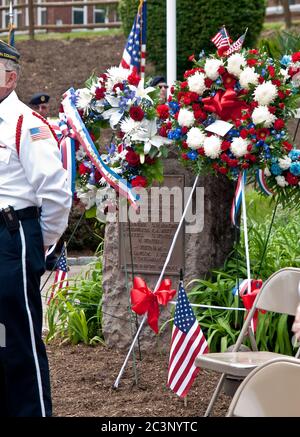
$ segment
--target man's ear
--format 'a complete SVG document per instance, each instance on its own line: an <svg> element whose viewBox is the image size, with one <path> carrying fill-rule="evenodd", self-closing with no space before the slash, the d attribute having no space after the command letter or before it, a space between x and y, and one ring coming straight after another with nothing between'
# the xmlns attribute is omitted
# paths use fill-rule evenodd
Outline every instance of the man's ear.
<svg viewBox="0 0 300 437"><path fill-rule="evenodd" d="M17 81L17 73L15 71L11 71L10 73L9 71L9 76L6 82L6 86L7 88L11 88L15 86Z"/></svg>

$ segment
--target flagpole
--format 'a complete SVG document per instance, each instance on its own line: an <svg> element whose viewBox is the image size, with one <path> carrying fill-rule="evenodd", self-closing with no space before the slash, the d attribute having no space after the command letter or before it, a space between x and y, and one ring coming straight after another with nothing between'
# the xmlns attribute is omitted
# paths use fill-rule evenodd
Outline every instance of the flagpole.
<svg viewBox="0 0 300 437"><path fill-rule="evenodd" d="M176 36L176 0L167 0L166 6L167 34L167 82L170 86L176 81L177 77L177 52L176 47L177 49Z"/></svg>
<svg viewBox="0 0 300 437"><path fill-rule="evenodd" d="M197 175L194 182L193 186L188 199L183 213L174 236L167 256L162 270L158 280L155 287L154 292L158 289L164 275L166 269L168 265L174 249L176 242L187 212L191 202L193 194L196 188L198 182L199 176ZM134 346L138 338L147 317L147 314L145 314L142 320L134 338L128 352L121 369L113 387L118 388L119 383L122 376Z"/></svg>
<svg viewBox="0 0 300 437"><path fill-rule="evenodd" d="M8 39L8 43L13 46L14 46L14 38L13 31L14 23L13 4L13 0L10 0L9 7L9 26Z"/></svg>

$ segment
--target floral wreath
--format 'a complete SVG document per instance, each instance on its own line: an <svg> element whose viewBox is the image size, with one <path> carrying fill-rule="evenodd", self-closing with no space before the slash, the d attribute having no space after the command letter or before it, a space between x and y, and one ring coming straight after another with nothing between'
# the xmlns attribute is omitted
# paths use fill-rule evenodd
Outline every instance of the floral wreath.
<svg viewBox="0 0 300 437"><path fill-rule="evenodd" d="M178 81L171 90L172 94L168 102L170 111L171 123L165 128L165 135L176 143L179 149L179 158L184 165L190 167L197 173L211 172L223 174L234 181L242 171L263 172L265 181L274 194L279 194L283 200L287 197L300 199L300 152L293 147L289 140L286 124L294 115L297 105L299 83L294 83L295 75L300 72L300 54L293 54L290 62L298 60L297 64L283 66L280 62L269 58L266 54L253 49L234 53L229 56L214 54L207 57L202 54L197 62L193 56L189 59L194 62L194 68L185 72L183 81Z"/></svg>

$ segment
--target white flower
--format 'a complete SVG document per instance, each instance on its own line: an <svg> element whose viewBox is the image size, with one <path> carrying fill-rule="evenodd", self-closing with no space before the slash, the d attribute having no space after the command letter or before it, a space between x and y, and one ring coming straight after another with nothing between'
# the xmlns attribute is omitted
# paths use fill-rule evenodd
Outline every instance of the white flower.
<svg viewBox="0 0 300 437"><path fill-rule="evenodd" d="M85 158L86 154L86 153L82 146L80 146L76 153L76 160L79 161L80 161Z"/></svg>
<svg viewBox="0 0 300 437"><path fill-rule="evenodd" d="M207 59L205 63L204 69L207 76L209 78L212 80L216 80L219 75L218 69L219 71L220 66L223 66L223 61L221 60L216 59L212 58L213 59Z"/></svg>
<svg viewBox="0 0 300 437"><path fill-rule="evenodd" d="M206 88L205 83L205 76L204 74L200 72L196 72L195 74L189 77L188 78L188 84L190 91L195 92L200 95L202 95Z"/></svg>
<svg viewBox="0 0 300 437"><path fill-rule="evenodd" d="M220 154L221 150L221 139L215 135L211 135L213 136L207 137L205 138L203 146L204 148L205 153L209 158L213 159L217 158Z"/></svg>
<svg viewBox="0 0 300 437"><path fill-rule="evenodd" d="M247 67L241 72L239 80L242 87L248 89L250 84L257 85L258 83L259 74L254 71L256 70L252 67Z"/></svg>
<svg viewBox="0 0 300 437"><path fill-rule="evenodd" d="M289 185L287 181L286 181L284 176L276 176L275 178L278 185L283 188L288 185Z"/></svg>
<svg viewBox="0 0 300 437"><path fill-rule="evenodd" d="M240 137L234 138L233 139L230 148L231 152L238 158L244 156L247 152L247 146L250 144L246 140Z"/></svg>
<svg viewBox="0 0 300 437"><path fill-rule="evenodd" d="M193 125L195 121L195 120L193 112L185 108L181 108L179 112L178 119L178 124L183 127L189 127Z"/></svg>
<svg viewBox="0 0 300 437"><path fill-rule="evenodd" d="M264 175L267 177L270 177L271 175L271 173L268 167L265 167L264 171Z"/></svg>
<svg viewBox="0 0 300 437"><path fill-rule="evenodd" d="M82 202L87 210L88 210L94 206L96 202L96 196L97 188L93 185L87 184L86 187L89 190L87 191L81 190L77 190L77 196Z"/></svg>
<svg viewBox="0 0 300 437"><path fill-rule="evenodd" d="M135 92L135 96L132 101L133 103L138 99L146 99L150 101L152 103L153 101L148 94L156 89L153 87L149 87L145 88L144 85L144 79L141 79L137 87L132 85L129 85L129 88L133 91Z"/></svg>
<svg viewBox="0 0 300 437"><path fill-rule="evenodd" d="M115 84L120 83L127 79L130 74L130 70L129 69L125 69L121 67L111 67L107 72L107 76L106 88L108 92L112 91L113 88Z"/></svg>
<svg viewBox="0 0 300 437"><path fill-rule="evenodd" d="M76 100L76 107L85 111L86 113L88 109L88 107L93 97L93 95L91 91L87 88L81 88L83 89L78 89L76 92L77 99Z"/></svg>
<svg viewBox="0 0 300 437"><path fill-rule="evenodd" d="M289 78L290 76L288 72L288 69L280 69L280 73L283 77L283 82L286 83L286 82Z"/></svg>
<svg viewBox="0 0 300 437"><path fill-rule="evenodd" d="M298 88L300 85L300 75L299 73L295 73L297 74L293 75L291 82L292 86L296 88Z"/></svg>
<svg viewBox="0 0 300 437"><path fill-rule="evenodd" d="M164 144L170 144L173 142L168 139L157 134L157 119L149 120L145 119L141 124L140 128L138 129L136 133L132 135L132 141L144 142L144 154L148 154L152 146L156 147L158 149Z"/></svg>
<svg viewBox="0 0 300 437"><path fill-rule="evenodd" d="M227 63L227 68L228 72L238 77L239 77L242 71L242 67L245 67L246 65L246 61L245 57L241 54L239 53L235 53L228 58Z"/></svg>
<svg viewBox="0 0 300 437"><path fill-rule="evenodd" d="M188 132L187 135L187 139L186 141L189 147L190 148L195 150L196 149L197 149L204 144L203 143L206 137L205 133L200 129L196 127L192 127Z"/></svg>
<svg viewBox="0 0 300 437"><path fill-rule="evenodd" d="M276 116L273 114L271 114L267 106L257 106L259 107L255 108L252 114L252 119L254 124L261 124L265 127L271 127L275 120L276 120Z"/></svg>
<svg viewBox="0 0 300 437"><path fill-rule="evenodd" d="M268 105L272 102L274 101L278 94L278 91L276 86L270 81L267 81L257 86L254 92L254 99L261 105Z"/></svg>
<svg viewBox="0 0 300 437"><path fill-rule="evenodd" d="M291 158L287 156L286 156L282 158L280 158L278 159L279 167L284 170L285 170L289 169L292 162Z"/></svg>
<svg viewBox="0 0 300 437"><path fill-rule="evenodd" d="M142 123L134 120L130 117L126 117L125 119L121 121L120 126L121 131L125 134L125 136L135 133L140 126L141 124Z"/></svg>

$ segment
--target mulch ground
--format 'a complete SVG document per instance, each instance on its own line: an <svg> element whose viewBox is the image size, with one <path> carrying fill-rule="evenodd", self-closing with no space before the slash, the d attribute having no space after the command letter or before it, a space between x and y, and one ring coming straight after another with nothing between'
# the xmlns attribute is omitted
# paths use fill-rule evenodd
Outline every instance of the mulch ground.
<svg viewBox="0 0 300 437"><path fill-rule="evenodd" d="M138 384L135 384L135 377L131 359L121 379L118 389L114 389L113 385L118 375L127 353L106 348L102 346L91 347L80 344L75 346L51 344L47 348L50 365L54 416L75 417L83 416L88 417L190 417L203 416L219 377L216 373L201 370L198 375L187 397L187 405L166 386L168 366L168 355L161 353L142 353L142 361L137 360L137 368ZM217 402L214 411L214 416L225 416L231 399L223 393Z"/></svg>

